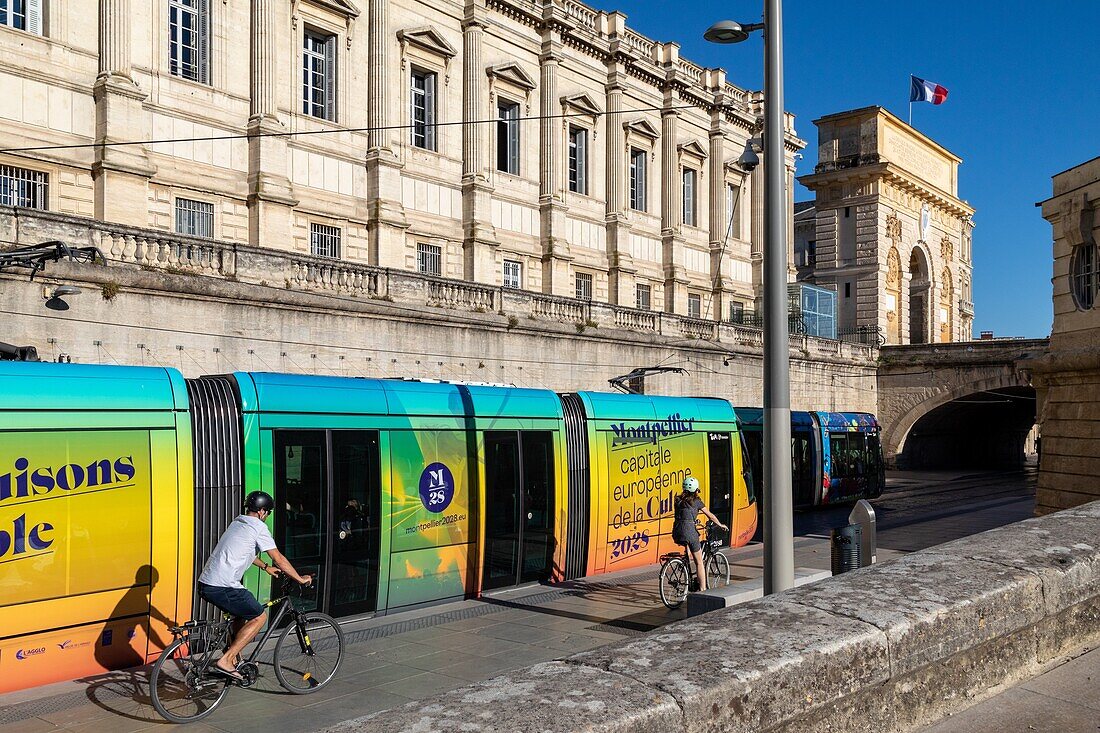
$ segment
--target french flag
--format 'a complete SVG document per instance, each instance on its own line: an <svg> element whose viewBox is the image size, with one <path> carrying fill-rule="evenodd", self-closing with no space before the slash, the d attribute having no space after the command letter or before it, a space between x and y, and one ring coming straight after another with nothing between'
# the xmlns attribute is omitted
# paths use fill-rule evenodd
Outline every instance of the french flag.
<svg viewBox="0 0 1100 733"><path fill-rule="evenodd" d="M928 81L911 75L911 83L910 102L930 102L935 105L939 105L945 101L948 95L948 90L944 87L934 82Z"/></svg>

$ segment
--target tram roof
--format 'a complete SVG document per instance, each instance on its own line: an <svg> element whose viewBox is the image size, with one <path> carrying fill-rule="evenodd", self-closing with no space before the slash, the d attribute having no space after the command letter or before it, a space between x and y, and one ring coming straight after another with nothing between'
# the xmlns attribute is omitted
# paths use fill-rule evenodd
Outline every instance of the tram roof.
<svg viewBox="0 0 1100 733"><path fill-rule="evenodd" d="M563 414L557 394L549 390L427 381L318 376L260 372L239 372L235 375L242 388L242 407L247 412L314 414L363 414L405 416L453 416L558 418Z"/></svg>
<svg viewBox="0 0 1100 733"><path fill-rule="evenodd" d="M627 394L621 393L581 391L577 393L586 402L587 418L601 420L664 420L677 413L683 418L690 418L705 422L734 422L734 413L729 401L717 398Z"/></svg>
<svg viewBox="0 0 1100 733"><path fill-rule="evenodd" d="M145 367L13 361L0 363L0 411L72 411L95 412L166 411L186 409L188 404L183 377L177 370L163 367Z"/></svg>

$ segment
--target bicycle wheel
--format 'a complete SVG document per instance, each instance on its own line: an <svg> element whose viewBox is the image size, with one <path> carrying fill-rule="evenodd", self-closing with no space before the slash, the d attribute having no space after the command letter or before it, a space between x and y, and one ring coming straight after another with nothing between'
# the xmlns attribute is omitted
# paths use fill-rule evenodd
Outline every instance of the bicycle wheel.
<svg viewBox="0 0 1100 733"><path fill-rule="evenodd" d="M730 567L728 559L720 552L716 552L707 561L706 565L708 584L708 588L718 588L726 586L729 582L730 578Z"/></svg>
<svg viewBox="0 0 1100 733"><path fill-rule="evenodd" d="M150 690L153 707L163 718L174 723L185 723L197 721L211 714L224 699L229 689L229 682L224 678L212 675L207 677L199 664L202 654L198 653L193 655L183 639L177 639L164 651L153 667L150 678Z"/></svg>
<svg viewBox="0 0 1100 733"><path fill-rule="evenodd" d="M281 685L290 692L297 694L306 694L316 691L333 679L341 664L344 647L343 633L336 621L328 615L316 612L309 612L301 615L299 619L291 623L277 642L274 652L274 666L276 675Z"/></svg>
<svg viewBox="0 0 1100 733"><path fill-rule="evenodd" d="M689 581L689 575L688 570L683 560L677 557L669 560L662 565L659 581L659 590L662 603L671 610L680 606L686 598Z"/></svg>

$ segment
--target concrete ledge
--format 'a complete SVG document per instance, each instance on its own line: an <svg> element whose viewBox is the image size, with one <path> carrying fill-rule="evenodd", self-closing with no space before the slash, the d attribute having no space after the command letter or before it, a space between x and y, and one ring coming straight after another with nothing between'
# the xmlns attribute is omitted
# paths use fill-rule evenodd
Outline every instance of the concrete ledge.
<svg viewBox="0 0 1100 733"><path fill-rule="evenodd" d="M676 623L645 636L517 672L329 729L345 733L386 730L391 732L586 731L794 731L798 730L907 731L966 707L996 687L1029 676L1043 663L1100 635L1100 504L1095 503L1005 527L778 594Z"/></svg>
<svg viewBox="0 0 1100 733"><path fill-rule="evenodd" d="M763 577L735 582L721 588L709 589L704 592L692 592L687 595L687 614L689 618L763 597ZM795 587L831 577L831 572L808 568L795 568Z"/></svg>

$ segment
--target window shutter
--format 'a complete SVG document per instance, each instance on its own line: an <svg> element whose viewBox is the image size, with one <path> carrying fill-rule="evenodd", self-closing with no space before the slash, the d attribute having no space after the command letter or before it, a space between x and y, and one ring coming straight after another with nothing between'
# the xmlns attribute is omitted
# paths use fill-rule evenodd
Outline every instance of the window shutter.
<svg viewBox="0 0 1100 733"><path fill-rule="evenodd" d="M425 145L427 149L436 150L436 131L435 127L436 117L436 85L437 75L433 73L427 73L425 76L424 92L425 118Z"/></svg>
<svg viewBox="0 0 1100 733"><path fill-rule="evenodd" d="M515 174L519 175L519 138L520 134L519 115L519 106L518 104L513 107L510 117L509 128L509 172Z"/></svg>
<svg viewBox="0 0 1100 733"><path fill-rule="evenodd" d="M336 44L338 39L334 36L329 36L325 43L325 72L324 76L325 90L325 120L336 121L336 75L337 71L336 60Z"/></svg>
<svg viewBox="0 0 1100 733"><path fill-rule="evenodd" d="M197 19L197 80L201 83L209 83L209 49L210 7L209 0L198 0L196 5Z"/></svg>
<svg viewBox="0 0 1100 733"><path fill-rule="evenodd" d="M638 207L639 210L646 211L648 207L647 196L647 159L644 153L638 157L637 173Z"/></svg>
<svg viewBox="0 0 1100 733"><path fill-rule="evenodd" d="M26 30L36 35L42 35L42 0L26 0Z"/></svg>

